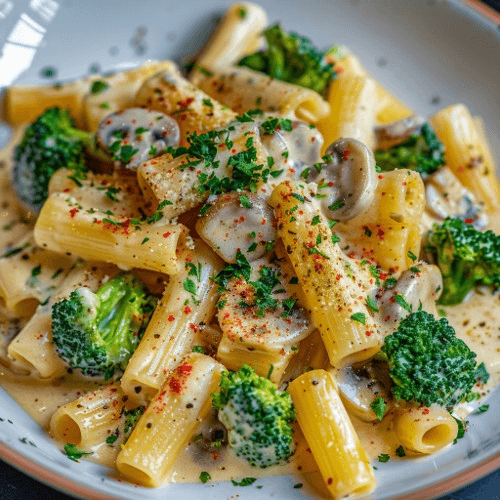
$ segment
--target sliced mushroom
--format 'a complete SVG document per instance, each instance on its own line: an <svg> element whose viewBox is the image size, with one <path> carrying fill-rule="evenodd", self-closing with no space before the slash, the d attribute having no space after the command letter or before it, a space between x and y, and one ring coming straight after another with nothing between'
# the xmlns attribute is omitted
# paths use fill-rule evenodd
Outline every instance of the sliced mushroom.
<svg viewBox="0 0 500 500"><path fill-rule="evenodd" d="M275 241L276 231L273 225L273 212L271 208L261 196L248 192L232 192L220 195L210 207L207 213L199 219L196 225L196 229L199 235L222 259L229 263L235 263L237 250L242 251L250 262L254 261L266 253L267 243Z"/></svg>
<svg viewBox="0 0 500 500"><path fill-rule="evenodd" d="M292 178L300 178L300 175L306 166L319 162L321 158L321 151L323 144L323 139L321 134L316 127L311 127L308 123L298 120L294 120L291 124L291 130L286 130L280 127L271 134L262 134L261 139L263 144L267 149L268 155L274 159L275 163L280 162L283 164L280 168L286 167L288 176L292 172Z"/></svg>
<svg viewBox="0 0 500 500"><path fill-rule="evenodd" d="M320 167L310 169L307 179L318 184L318 193L322 195L319 200L323 210L329 218L344 221L348 220L364 212L371 205L377 182L374 156L370 149L358 140L346 138L338 140L331 144L326 152L330 159Z"/></svg>
<svg viewBox="0 0 500 500"><path fill-rule="evenodd" d="M425 118L415 114L409 117L403 118L397 121L377 126L374 129L377 146L375 147L378 149L389 149L407 140L411 135L419 133L420 130L425 123Z"/></svg>
<svg viewBox="0 0 500 500"><path fill-rule="evenodd" d="M488 217L484 210L484 207L477 201L472 193L466 188L461 183L451 170L447 167L441 167L439 170L429 176L425 182L426 198L426 209L430 214L439 219L443 220L447 217L459 218L465 220L479 230L486 228L488 224Z"/></svg>
<svg viewBox="0 0 500 500"><path fill-rule="evenodd" d="M403 272L394 287L385 291L379 302L380 306L380 314L385 323L386 327L390 330L396 328L402 319L410 314L409 310L416 311L421 308L437 317L436 300L440 297L442 289L442 278L440 270L437 266L420 262ZM395 295L403 296L404 301L395 299Z"/></svg>
<svg viewBox="0 0 500 500"><path fill-rule="evenodd" d="M272 272L278 280L269 297L277 301L275 305L267 305L261 308L257 304L256 288L252 284L240 279L231 279L226 285L226 291L221 294L218 320L223 334L217 352L217 357L228 369L237 370L244 364L249 364L260 376L267 376L271 368L270 380L279 385L282 375L300 342L310 334L314 326L308 318L304 309L296 307L292 289L289 283L291 276L278 266L264 258L252 263L250 282L255 282L262 278L261 270L265 267L268 272ZM291 308L284 305L293 298Z"/></svg>
<svg viewBox="0 0 500 500"><path fill-rule="evenodd" d="M130 108L107 116L100 124L97 134L97 143L100 148L112 155L117 164L129 169L134 170L142 163L164 153L169 146L175 147L179 145L180 133L177 122L172 118L160 112L141 108Z"/></svg>
<svg viewBox="0 0 500 500"><path fill-rule="evenodd" d="M386 405L385 413L391 409L390 401L391 403L390 385L386 385L381 381L373 376L369 369L365 366L361 368L355 368L351 366L347 366L339 370L331 369L338 386L340 396L347 410L365 421L376 421L378 418L371 406L374 400L380 397L384 399Z"/></svg>

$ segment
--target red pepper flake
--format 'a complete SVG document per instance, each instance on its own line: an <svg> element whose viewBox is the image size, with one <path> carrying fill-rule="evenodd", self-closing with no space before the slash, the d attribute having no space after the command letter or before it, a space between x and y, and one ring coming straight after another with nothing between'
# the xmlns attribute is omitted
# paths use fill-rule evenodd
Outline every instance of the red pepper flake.
<svg viewBox="0 0 500 500"><path fill-rule="evenodd" d="M472 224L474 221L474 219L470 218L468 218L463 221L467 224Z"/></svg>
<svg viewBox="0 0 500 500"><path fill-rule="evenodd" d="M341 274L337 274L336 276L336 280L339 281L341 280L342 276Z"/></svg>
<svg viewBox="0 0 500 500"><path fill-rule="evenodd" d="M192 309L188 306L187 305L184 309L184 313L187 314L191 313L192 311Z"/></svg>
<svg viewBox="0 0 500 500"><path fill-rule="evenodd" d="M195 332L196 333L197 333L199 329L197 325L193 323L192 322L189 326L189 328Z"/></svg>
<svg viewBox="0 0 500 500"><path fill-rule="evenodd" d="M184 386L194 367L186 361L184 361L176 368L169 379L168 383L170 391L177 394L181 394Z"/></svg>
<svg viewBox="0 0 500 500"><path fill-rule="evenodd" d="M425 415L429 414L430 412L431 411L427 408L425 408L422 413Z"/></svg>
<svg viewBox="0 0 500 500"><path fill-rule="evenodd" d="M69 211L71 218L75 218L73 217L80 211L76 208L74 208Z"/></svg>
<svg viewBox="0 0 500 500"><path fill-rule="evenodd" d="M186 109L194 100L194 98L190 97L188 98L187 98L183 101L179 101L178 104L180 109Z"/></svg>
<svg viewBox="0 0 500 500"><path fill-rule="evenodd" d="M171 234L171 232L167 232L163 234L163 236L164 238L168 238Z"/></svg>
<svg viewBox="0 0 500 500"><path fill-rule="evenodd" d="M330 476L327 480L328 485L331 485L333 482L333 480Z"/></svg>
<svg viewBox="0 0 500 500"><path fill-rule="evenodd" d="M349 157L350 153L351 153L349 149L347 149L342 152L343 156L343 158L345 161L349 159Z"/></svg>
<svg viewBox="0 0 500 500"><path fill-rule="evenodd" d="M365 331L366 336L368 336L368 337L372 335L373 332L369 330Z"/></svg>
<svg viewBox="0 0 500 500"><path fill-rule="evenodd" d="M169 322L173 322L175 319L176 318L172 315L168 315L170 316L167 318Z"/></svg>

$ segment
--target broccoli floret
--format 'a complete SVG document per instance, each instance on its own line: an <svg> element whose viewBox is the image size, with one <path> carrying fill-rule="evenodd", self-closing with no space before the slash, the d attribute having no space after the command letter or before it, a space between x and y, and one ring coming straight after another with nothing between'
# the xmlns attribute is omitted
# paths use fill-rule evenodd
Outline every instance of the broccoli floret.
<svg viewBox="0 0 500 500"><path fill-rule="evenodd" d="M497 289L500 285L500 237L490 230L482 232L458 218L446 218L442 225L434 224L433 230L427 234L426 250L434 259L441 271L443 278L443 291L438 303L450 305L461 303L472 288L479 285L487 286Z"/></svg>
<svg viewBox="0 0 500 500"><path fill-rule="evenodd" d="M455 336L455 331L445 318L436 319L430 313L420 310L411 314L402 320L396 332L387 336L381 350L387 357L390 375L394 383L392 391L396 399L415 402L428 406L432 404L449 407L454 406L464 399L473 398L472 387L480 378L483 383L489 379L483 363L477 366L475 353L471 351L465 342Z"/></svg>
<svg viewBox="0 0 500 500"><path fill-rule="evenodd" d="M140 283L130 274L124 273L110 280L95 293L84 287L77 289L71 293L68 299L64 299L54 304L52 310L52 324L53 340L58 354L73 369L80 369L83 375L102 376L108 380L117 371L123 371L139 342L155 303L154 299L148 296Z"/></svg>
<svg viewBox="0 0 500 500"><path fill-rule="evenodd" d="M326 61L325 54L314 47L309 39L293 33L285 33L277 23L264 31L268 46L266 51L250 54L239 61L238 65L245 66L257 71L263 72L274 78L291 83L320 92L326 91L330 82L336 75L332 64Z"/></svg>
<svg viewBox="0 0 500 500"><path fill-rule="evenodd" d="M253 466L265 467L285 461L289 458L292 452L292 437L293 429L289 423L295 421L295 411L289 394L285 392L277 392L275 385L269 380L256 374L251 367L245 365L236 372L223 372L220 384L220 392L212 394L213 407L218 410L219 419L227 429L229 445L233 448L237 456L243 457Z"/></svg>
<svg viewBox="0 0 500 500"><path fill-rule="evenodd" d="M419 173L428 175L434 172L445 163L444 158L444 148L442 144L438 139L429 124L424 124L418 134L412 134L407 140L387 150L379 150L375 151L375 158L377 166L383 171L391 171L397 169L408 169L416 171Z"/></svg>
<svg viewBox="0 0 500 500"><path fill-rule="evenodd" d="M57 107L53 107L48 109L39 117L27 127L22 139L16 148L14 159L13 182L17 196L32 210L38 213L48 195L48 185L51 177L60 167L65 167L74 171L76 178L84 177L86 170L84 158L84 148L92 144L92 134L74 128L73 121L68 111Z"/></svg>

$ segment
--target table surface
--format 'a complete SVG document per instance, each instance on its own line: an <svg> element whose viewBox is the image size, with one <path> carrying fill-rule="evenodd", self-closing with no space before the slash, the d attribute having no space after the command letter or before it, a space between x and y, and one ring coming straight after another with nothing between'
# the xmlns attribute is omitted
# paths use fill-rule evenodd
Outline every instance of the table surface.
<svg viewBox="0 0 500 500"><path fill-rule="evenodd" d="M0 500L48 499L55 500L71 500L72 497L59 492L35 480L7 464L0 459ZM500 487L500 469L487 475L481 479L451 494L443 496L438 500L498 500ZM483 2L500 12L500 0L483 0Z"/></svg>

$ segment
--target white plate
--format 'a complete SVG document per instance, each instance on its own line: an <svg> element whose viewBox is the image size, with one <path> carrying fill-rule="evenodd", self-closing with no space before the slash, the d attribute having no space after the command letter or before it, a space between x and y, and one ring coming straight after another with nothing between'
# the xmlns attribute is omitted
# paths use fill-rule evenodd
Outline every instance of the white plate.
<svg viewBox="0 0 500 500"><path fill-rule="evenodd" d="M442 1L376 1L287 0L262 0L271 21L279 20L287 30L293 30L312 38L318 46L326 48L334 43L341 43L351 47L372 74L422 115L430 115L442 106L462 101L485 120L496 156L500 159L500 31L494 22L458 0ZM39 37L21 52L33 59L31 67L22 73L22 61L7 67L5 63L5 45L0 65L0 81L12 81L19 72L16 83L47 83L83 76L96 64L104 71L132 67L147 59L173 58L180 60L197 50L208 37L221 13L230 2L226 0L185 0L179 3L168 0L92 0L80 1L72 0L37 2L0 0L0 44L13 43L10 30L23 15L38 23ZM88 462L74 463L61 454L46 435L7 394L0 392L0 455L24 471L49 484L73 494L95 498L147 499L160 498L203 500L227 498L238 493L240 499L301 499L306 492L292 488L297 481L293 476L258 480L263 489L234 487L228 483L172 485L160 490L147 489L116 481L116 476L110 470ZM490 411L472 416L466 437L442 453L426 458L377 464L378 487L370 500L432 498L478 478L500 464L500 392L496 391L489 399ZM41 72L48 67L56 71L53 80L42 77ZM45 5L45 11L35 12L32 6ZM19 442L23 438L36 443L36 447Z"/></svg>

